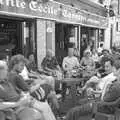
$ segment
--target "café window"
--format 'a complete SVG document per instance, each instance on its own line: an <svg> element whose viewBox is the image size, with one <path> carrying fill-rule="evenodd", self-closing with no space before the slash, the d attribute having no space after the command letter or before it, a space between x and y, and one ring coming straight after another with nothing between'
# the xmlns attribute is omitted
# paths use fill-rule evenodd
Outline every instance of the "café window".
<svg viewBox="0 0 120 120"><path fill-rule="evenodd" d="M35 49L36 51L35 46L35 22L34 21L30 21L28 22L23 22L24 30L24 34L23 32L24 36L23 44L24 52L23 50L25 57L27 57L30 55L28 54L35 53Z"/></svg>

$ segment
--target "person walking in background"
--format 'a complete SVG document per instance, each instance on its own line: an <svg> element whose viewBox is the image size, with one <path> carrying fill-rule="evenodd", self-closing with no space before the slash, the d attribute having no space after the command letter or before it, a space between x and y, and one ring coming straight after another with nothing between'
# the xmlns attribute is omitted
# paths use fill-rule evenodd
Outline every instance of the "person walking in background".
<svg viewBox="0 0 120 120"><path fill-rule="evenodd" d="M47 82L37 79L38 80L33 80L33 83L31 84L30 85L25 82L21 75L19 75L24 68L26 61L24 57L25 56L20 55L16 55L11 58L9 66L10 70L9 77L9 81L10 81L12 85L14 85L17 91L22 91L20 92L28 93L30 98L34 101L32 107L38 109L43 115L45 120L56 120L56 119L47 101L42 101L41 97L42 98L44 98L45 94L45 92L43 88L41 86L45 84ZM34 95L32 94L33 92L34 94ZM38 92L36 91L39 91L40 92ZM37 92L37 94L36 95L36 92ZM35 96L37 95L38 95L39 96Z"/></svg>

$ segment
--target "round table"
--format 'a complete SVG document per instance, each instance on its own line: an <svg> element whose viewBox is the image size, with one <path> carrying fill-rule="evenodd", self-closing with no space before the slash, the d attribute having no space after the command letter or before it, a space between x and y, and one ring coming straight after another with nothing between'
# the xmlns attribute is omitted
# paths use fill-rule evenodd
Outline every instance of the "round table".
<svg viewBox="0 0 120 120"><path fill-rule="evenodd" d="M79 100L83 98L83 96L81 96L78 92L77 86L78 88L78 86L81 87L81 83L87 80L85 79L87 78L66 78L60 81L62 86L61 90L62 88L62 101L60 105L61 111L64 112L62 111L66 112L70 109L78 105L79 104Z"/></svg>

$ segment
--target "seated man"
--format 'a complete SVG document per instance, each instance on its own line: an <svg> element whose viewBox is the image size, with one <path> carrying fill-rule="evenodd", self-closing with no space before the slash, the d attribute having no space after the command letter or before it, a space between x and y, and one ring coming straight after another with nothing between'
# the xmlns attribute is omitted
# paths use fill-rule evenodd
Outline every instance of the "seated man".
<svg viewBox="0 0 120 120"><path fill-rule="evenodd" d="M107 75L105 77L101 78L99 78L95 76L91 78L91 79L87 81L85 85L82 89L83 90L87 89L85 88L89 88L94 85L95 85L95 89L94 87L95 91L93 92L98 93L96 92L101 93L105 92L104 91L105 84L106 86L107 84L107 83L112 81L112 80L116 79L116 78L113 73L113 60L111 58L107 58L109 59L106 59L105 63L104 67L105 65L105 71Z"/></svg>
<svg viewBox="0 0 120 120"><path fill-rule="evenodd" d="M18 81L20 82L16 82L14 83L18 83L22 84L18 87L22 86L21 88L24 92L24 89L25 91L24 86L29 86L25 84L32 84L30 83L36 81L36 84L40 82L42 83L41 86L44 90L45 91L45 95L41 98L39 95L39 100L44 99L44 100L47 99L51 102L49 103L52 103L52 107L53 105L55 109L56 107L56 110L59 110L59 106L58 101L56 97L57 97L55 92L54 89L55 84L54 82L54 78L51 76L42 75L36 72L31 74L32 73L28 73L30 72L28 71L26 66L24 66L24 70L23 68L22 72L18 73L20 74L16 76L20 76L19 77ZM39 89L38 91L36 87L36 91L33 93L31 94L35 97L40 94ZM16 81L17 81L17 79L13 79ZM13 73L12 76L14 76ZM22 75L22 79L21 77ZM32 79L31 77L32 75ZM27 88L26 90L28 90ZM38 97L37 98L38 100Z"/></svg>
<svg viewBox="0 0 120 120"><path fill-rule="evenodd" d="M44 83L50 85L54 90L55 84L55 82L53 77L51 76L47 76L43 74L41 74L37 71L40 71L36 69L35 71L34 71L29 68L28 67L28 62L26 59L27 62L25 62L24 69L18 74L22 76L24 80L30 82L31 80L30 81L31 77L33 79L38 79L36 80L40 81L38 80L43 81L46 82Z"/></svg>
<svg viewBox="0 0 120 120"><path fill-rule="evenodd" d="M75 67L79 67L79 63L78 59L74 56L74 48L68 48L68 56L63 59L63 61L62 65L63 69L66 73L67 74L68 72L68 74L72 72L72 71Z"/></svg>
<svg viewBox="0 0 120 120"><path fill-rule="evenodd" d="M52 88L53 87L49 87L51 86L45 84L45 81L35 80L34 79L33 84L29 85L25 82L23 78L19 74L23 69L25 65L25 60L24 56L20 55L16 55L12 57L10 61L10 69L9 78L11 82L16 88L18 90L25 91L23 92L28 92L35 98L39 101L41 101L45 102L45 100L48 96L49 94L49 97L51 93L51 98L48 99L52 99L53 104L57 106L55 106L58 110L59 106L57 102L57 99L55 93Z"/></svg>
<svg viewBox="0 0 120 120"><path fill-rule="evenodd" d="M7 114L10 117L12 117L12 120L16 120L16 116L13 114L12 109L16 109L22 107L20 106L24 106L29 103L30 99L28 96L24 96L20 93L16 91L15 87L8 81L8 75L7 77L8 72L8 68L6 62L2 61L0 61L0 120L6 120Z"/></svg>
<svg viewBox="0 0 120 120"><path fill-rule="evenodd" d="M106 78L104 82L103 80L102 82L98 80L98 83L101 83L97 85L100 87L98 88L103 88L99 91L97 91L97 93L101 93L102 94L101 97L101 101L102 102L98 103L97 107L97 111L104 113L106 113L110 114L114 113L114 106L111 106L111 102L113 102L118 98L120 97L119 90L120 92L120 84L116 84L116 79L119 80L118 75L119 77L120 71L120 65L116 65L117 61L114 65L111 60L107 61L105 63L106 68L105 66L105 68L110 70L111 72L113 69L113 76L112 74L108 74L110 75L107 80ZM89 103L76 107L70 110L67 115L67 120L79 120L77 119L81 117L79 116L87 115L89 113L93 114L94 113L93 109L94 109L93 105L90 101ZM96 93L96 91L92 90L91 91L92 94ZM108 88L108 86L110 86L111 84L111 87ZM108 104L109 101L109 105L105 105Z"/></svg>

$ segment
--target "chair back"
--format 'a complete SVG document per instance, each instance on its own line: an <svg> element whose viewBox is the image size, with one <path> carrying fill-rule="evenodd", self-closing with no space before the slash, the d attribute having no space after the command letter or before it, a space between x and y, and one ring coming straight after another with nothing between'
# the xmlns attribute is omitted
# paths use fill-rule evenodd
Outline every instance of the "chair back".
<svg viewBox="0 0 120 120"><path fill-rule="evenodd" d="M120 120L120 108L116 108L115 111L115 120Z"/></svg>
<svg viewBox="0 0 120 120"><path fill-rule="evenodd" d="M25 107L27 108L25 108L17 114L17 116L18 120L43 120L42 114L37 110L36 109Z"/></svg>

